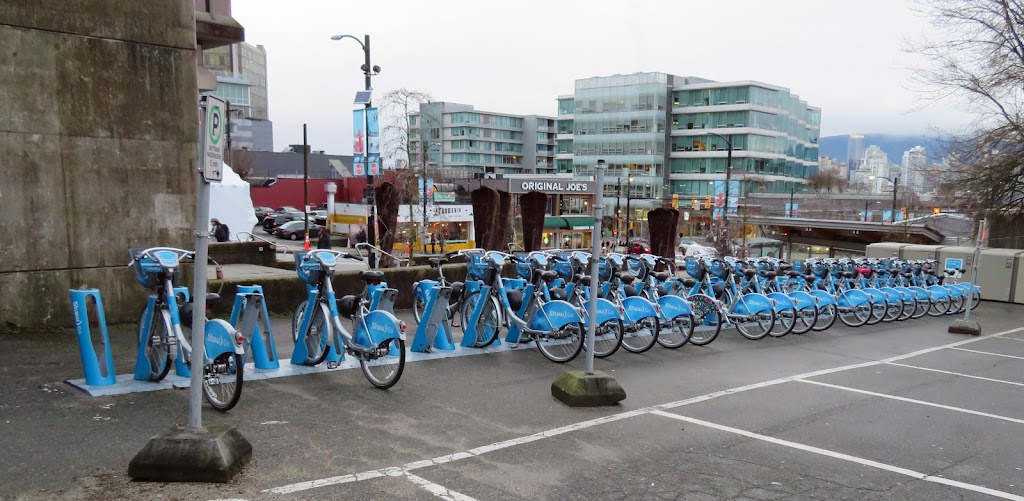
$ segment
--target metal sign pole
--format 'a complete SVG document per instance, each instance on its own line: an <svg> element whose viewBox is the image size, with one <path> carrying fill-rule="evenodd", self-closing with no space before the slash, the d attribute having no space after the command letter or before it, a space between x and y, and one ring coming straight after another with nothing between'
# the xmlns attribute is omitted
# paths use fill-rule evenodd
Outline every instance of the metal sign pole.
<svg viewBox="0 0 1024 501"><path fill-rule="evenodd" d="M201 132L199 167L197 174L198 196L196 223L195 263L192 293L193 303L192 322L189 409L189 426L192 430L201 428L203 369L205 362L205 353L204 336L206 320L206 292L208 248L209 242L210 180L221 180L223 159L224 104L221 100L208 96L203 98L200 128Z"/></svg>
<svg viewBox="0 0 1024 501"><path fill-rule="evenodd" d="M604 209L603 192L606 164L604 160L598 160L595 172L596 176L595 200L593 205L595 210L592 234L591 279L591 287L588 311L589 319L586 343L587 357L586 355L585 369L588 374L592 374L594 370L594 347L596 332L597 304L599 285L598 281L599 271L599 259L601 255L601 229Z"/></svg>
<svg viewBox="0 0 1024 501"><path fill-rule="evenodd" d="M970 284L970 288L967 296L964 321L970 320L971 309L974 293L974 289L977 279L980 256L982 243L987 224L987 219L980 219L979 226L974 250Z"/></svg>

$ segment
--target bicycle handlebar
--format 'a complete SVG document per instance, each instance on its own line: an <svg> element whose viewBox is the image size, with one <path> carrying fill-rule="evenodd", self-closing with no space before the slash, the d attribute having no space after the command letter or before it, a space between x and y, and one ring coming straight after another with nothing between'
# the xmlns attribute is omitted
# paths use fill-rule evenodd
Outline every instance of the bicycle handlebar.
<svg viewBox="0 0 1024 501"><path fill-rule="evenodd" d="M134 262L142 257L148 257L151 259L155 259L152 255L153 252L162 251L169 251L174 252L179 255L179 259L190 257L194 258L195 252L183 249L170 247L153 247L140 250L136 253L133 253L131 261L127 264L131 267Z"/></svg>

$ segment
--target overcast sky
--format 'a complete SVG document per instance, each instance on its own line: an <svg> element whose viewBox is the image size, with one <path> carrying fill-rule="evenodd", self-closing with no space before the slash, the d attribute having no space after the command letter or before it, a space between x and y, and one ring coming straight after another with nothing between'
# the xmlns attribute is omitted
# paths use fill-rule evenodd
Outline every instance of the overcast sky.
<svg viewBox="0 0 1024 501"><path fill-rule="evenodd" d="M331 34L371 35L372 62L383 70L373 81L377 94L404 87L428 93L435 99L475 105L477 109L520 114L556 115L556 96L571 93L576 78L651 71L723 81L755 80L786 87L812 105L822 107L822 136L851 133L929 134L936 127L947 130L962 127L969 119L952 104L932 104L920 110L923 96L911 80L911 68L924 62L901 50L905 38L913 39L928 31L928 24L902 0L717 0L713 1L595 0L518 0L514 2L423 0L338 1L334 0L233 0L233 15L245 28L247 42L265 46L268 52L269 106L277 151L302 140L302 123L308 123L310 144L329 153L351 154L352 97L363 85L361 48L354 40L331 41Z"/></svg>

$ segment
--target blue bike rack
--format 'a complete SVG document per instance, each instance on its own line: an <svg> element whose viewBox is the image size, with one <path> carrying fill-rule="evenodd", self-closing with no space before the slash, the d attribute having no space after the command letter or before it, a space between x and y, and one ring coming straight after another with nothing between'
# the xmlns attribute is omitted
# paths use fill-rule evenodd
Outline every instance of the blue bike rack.
<svg viewBox="0 0 1024 501"><path fill-rule="evenodd" d="M85 378L86 384L93 386L108 386L116 383L113 360L102 301L99 290L95 289L85 289L83 290L69 290ZM92 338L91 328L88 315L88 301L90 297L94 299L97 321L101 336L99 340L101 342L102 358L97 354L97 347Z"/></svg>
<svg viewBox="0 0 1024 501"><path fill-rule="evenodd" d="M293 354L290 360L292 365L307 365L306 360L308 356L308 351L305 344L305 330L308 326L309 319L308 315L303 324L299 326L301 330L298 335L294 348ZM335 364L346 359L343 350L340 354L337 350L339 348L332 345L323 362L330 364ZM307 284L307 305L312 304L316 305L315 301L317 293L316 286ZM321 349L327 349L327 341L326 337L321 344ZM327 319L330 323L330 318Z"/></svg>
<svg viewBox="0 0 1024 501"><path fill-rule="evenodd" d="M477 331L477 327L479 319L484 307L484 303L489 300L489 296L491 287L487 285L482 285L478 286L475 282L467 282L467 287L466 292L467 297L473 289L478 290L482 299L478 301L473 311L471 312L464 328L464 335L460 345L464 347L474 347L476 340L481 337ZM496 339L494 344L500 344L498 340Z"/></svg>
<svg viewBox="0 0 1024 501"><path fill-rule="evenodd" d="M418 326L410 351L419 352L425 352L433 348L441 350L455 350L453 335L447 313L447 306L451 293L451 288L434 285L426 292L427 298L425 309Z"/></svg>
<svg viewBox="0 0 1024 501"><path fill-rule="evenodd" d="M527 310L531 307L533 302L531 299L535 287L533 284L525 285L523 292L523 300L518 311L515 312L519 318L527 318ZM509 322L508 330L505 341L511 344L518 344L523 331L513 322Z"/></svg>
<svg viewBox="0 0 1024 501"><path fill-rule="evenodd" d="M138 340L138 350L134 375L134 380L148 381L151 370L149 362L145 354L145 349L148 339L149 332L146 328L150 327L153 321L158 320L153 317L157 295L149 295L144 313L139 325ZM188 367L184 362L183 350L179 342L177 349L178 353L175 359L175 371L178 376L185 377L191 377ZM174 288L175 295L181 295L186 303L191 298L188 287L181 286ZM175 333L168 333L169 336Z"/></svg>
<svg viewBox="0 0 1024 501"><path fill-rule="evenodd" d="M248 345L247 354L252 353L255 368L264 370L281 368L279 362L269 320L269 314L261 285L245 286L239 285L237 289L229 323L242 333ZM241 318L241 326L238 325Z"/></svg>

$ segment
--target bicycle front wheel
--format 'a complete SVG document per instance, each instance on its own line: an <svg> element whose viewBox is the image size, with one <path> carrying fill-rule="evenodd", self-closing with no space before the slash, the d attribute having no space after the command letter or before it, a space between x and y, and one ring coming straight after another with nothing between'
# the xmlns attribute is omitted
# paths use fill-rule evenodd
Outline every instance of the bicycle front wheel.
<svg viewBox="0 0 1024 501"><path fill-rule="evenodd" d="M818 332L826 330L833 326L838 316L838 312L837 307L833 304L829 304L818 307L818 309L812 329Z"/></svg>
<svg viewBox="0 0 1024 501"><path fill-rule="evenodd" d="M140 331L139 343L145 342L144 355L149 364L149 381L158 382L165 378L170 369L173 354L168 343L172 334L167 328L159 309L153 310L148 328L143 323L148 309L143 308L138 323ZM146 329L146 337L142 339L141 334L142 329Z"/></svg>
<svg viewBox="0 0 1024 501"><path fill-rule="evenodd" d="M796 325L796 318L798 314L794 307L775 312L775 323L769 331L770 336L779 338L787 335L795 329Z"/></svg>
<svg viewBox="0 0 1024 501"><path fill-rule="evenodd" d="M425 303L421 296L421 292L418 287L414 292L413 311L417 324L421 323L421 317L426 307Z"/></svg>
<svg viewBox="0 0 1024 501"><path fill-rule="evenodd" d="M651 316L642 318L627 326L622 340L622 344L625 349L633 353L642 353L648 350L655 345L660 333L660 322L657 316Z"/></svg>
<svg viewBox="0 0 1024 501"><path fill-rule="evenodd" d="M817 323L818 312L818 308L811 306L808 306L796 311L796 317L792 333L801 335L811 331Z"/></svg>
<svg viewBox="0 0 1024 501"><path fill-rule="evenodd" d="M233 408L237 403L242 392L244 367L241 355L234 353L224 353L217 357L212 363L204 368L203 392L206 399L215 410L225 412Z"/></svg>
<svg viewBox="0 0 1024 501"><path fill-rule="evenodd" d="M499 304L496 298L489 295L485 298L477 291L467 296L462 307L462 325L464 336L467 335L470 317L480 302L484 301L480 315L476 325L476 338L473 343L473 347L486 347L490 345L498 338L502 324L499 313Z"/></svg>
<svg viewBox="0 0 1024 501"><path fill-rule="evenodd" d="M301 322L302 316L306 309L307 301L304 300L299 303L296 308L291 322L293 343L297 341L299 329L301 328Z"/></svg>
<svg viewBox="0 0 1024 501"><path fill-rule="evenodd" d="M688 298L692 305L695 326L690 337L689 342L694 345L700 346L704 346L714 341L720 333L722 328L723 320L722 316L714 299L709 296L702 294L696 294Z"/></svg>
<svg viewBox="0 0 1024 501"><path fill-rule="evenodd" d="M662 347L673 349L679 348L688 342L694 333L695 325L693 314L684 314L676 317L668 324L668 328L660 332L657 341Z"/></svg>
<svg viewBox="0 0 1024 501"><path fill-rule="evenodd" d="M939 317L945 315L950 309L952 305L950 298L949 299L948 295L942 298L931 298L927 314L934 317Z"/></svg>
<svg viewBox="0 0 1024 501"><path fill-rule="evenodd" d="M311 321L303 341L307 351L307 356L305 364L313 366L320 364L328 356L327 339L330 334L329 325L329 312L326 305L319 303L313 308Z"/></svg>
<svg viewBox="0 0 1024 501"><path fill-rule="evenodd" d="M611 355L616 352L622 343L624 328L621 320L617 318L607 320L603 323L596 326L594 344L594 353L595 357L603 358Z"/></svg>
<svg viewBox="0 0 1024 501"><path fill-rule="evenodd" d="M542 333L536 336L536 343L539 350L547 359L557 363L564 363L573 360L582 350L584 337L581 323L571 323L548 332Z"/></svg>
<svg viewBox="0 0 1024 501"><path fill-rule="evenodd" d="M398 382L404 370L405 360L405 342L397 338L383 341L377 345L377 357L370 360L360 358L361 368L365 376L374 387L381 389L388 389Z"/></svg>

